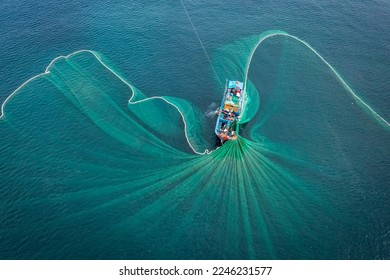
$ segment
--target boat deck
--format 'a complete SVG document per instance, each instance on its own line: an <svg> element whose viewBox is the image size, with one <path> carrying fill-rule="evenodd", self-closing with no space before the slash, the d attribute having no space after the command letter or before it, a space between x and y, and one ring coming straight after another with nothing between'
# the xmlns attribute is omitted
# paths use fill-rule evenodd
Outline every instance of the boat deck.
<svg viewBox="0 0 390 280"><path fill-rule="evenodd" d="M243 101L243 83L236 81L229 81L226 85L225 90L220 108L218 110L218 117L216 125L215 130L216 135L220 138L222 143L228 140L232 139L236 139L235 131L237 122L242 109Z"/></svg>

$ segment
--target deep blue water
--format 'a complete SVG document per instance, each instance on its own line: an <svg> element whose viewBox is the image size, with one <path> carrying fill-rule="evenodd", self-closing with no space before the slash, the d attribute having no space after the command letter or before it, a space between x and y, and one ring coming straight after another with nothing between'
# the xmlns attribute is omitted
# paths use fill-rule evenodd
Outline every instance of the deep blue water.
<svg viewBox="0 0 390 280"><path fill-rule="evenodd" d="M159 189L155 178L173 176L178 165L192 167L192 154L182 136L171 142L189 155L179 159L169 155L168 169L163 169L164 156L146 155L122 142L106 138L110 133L96 123L90 124L71 103L63 101L64 84L72 88L72 78L63 84L53 82L59 91L43 82L37 82L10 103L11 118L1 123L0 196L0 259L79 259L90 258L133 259L254 258L307 259L390 259L390 133L358 107L320 60L296 42L279 38L272 39L256 52L249 77L260 92L259 114L243 130L243 137L260 142L283 155L273 158L277 172L266 175L250 175L269 179L260 189L246 195L249 210L235 209L233 199L226 190L210 191L207 182L198 186L188 173ZM42 72L55 57L83 49L95 50L118 72L147 96L165 95L184 98L204 112L220 102L219 86L180 1L47 1L18 1L2 0L0 4L0 96L1 102L27 79ZM333 0L277 1L207 1L183 0L206 50L212 61L220 48L239 40L271 30L283 30L306 41L328 61L359 96L385 120L390 121L390 3L386 1L337 1ZM99 70L95 62L81 61L86 73L103 85L106 74ZM130 95L121 84L107 78L116 98L125 104ZM199 187L173 194L170 189L183 183ZM205 138L213 149L213 119L206 126L211 131ZM64 66L59 65L57 77L71 75ZM236 226L232 212L244 217L242 224ZM148 130L151 134L163 139L163 132ZM279 173L295 178L278 181ZM259 212L250 207L255 201L261 205ZM246 222L252 225L249 231L241 232ZM242 202L242 192L237 190L237 201ZM129 189L126 185L128 175L132 175ZM290 190L288 186L306 186ZM235 239L241 240L236 245L230 242ZM156 185L148 191L147 184ZM279 199L277 192L287 196ZM112 133L119 138L119 130Z"/></svg>
<svg viewBox="0 0 390 280"><path fill-rule="evenodd" d="M181 5L179 1L154 1L146 3L139 1L115 1L109 4L104 1L52 1L48 3L39 1L19 2L2 1L1 34L1 73L2 81L0 90L2 99L28 78L42 71L54 57L85 48L101 52L124 74L131 74L131 81L146 92L159 90L158 85L165 86L161 81L171 82L186 81L182 84L193 83L193 79L207 81L209 77L199 77L201 69L209 67ZM390 4L385 1L371 1L370 5L362 1L283 1L245 1L241 2L233 1L188 1L187 6L195 24L209 54L219 47L238 39L272 29L280 29L302 38L317 48L324 57L342 73L377 111L389 119L386 105L390 102L386 93L390 86L389 61L388 54L390 50L388 33Z"/></svg>

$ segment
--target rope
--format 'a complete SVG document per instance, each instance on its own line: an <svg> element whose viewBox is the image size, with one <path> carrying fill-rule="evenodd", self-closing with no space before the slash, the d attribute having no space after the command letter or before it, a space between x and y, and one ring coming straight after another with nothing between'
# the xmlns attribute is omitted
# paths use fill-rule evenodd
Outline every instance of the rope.
<svg viewBox="0 0 390 280"><path fill-rule="evenodd" d="M216 71L208 55L204 46L196 29L185 6L183 0L180 0L183 7L185 11L191 25L194 31L201 46L212 68L214 73L218 80L222 88L224 87L221 81L218 76Z"/></svg>

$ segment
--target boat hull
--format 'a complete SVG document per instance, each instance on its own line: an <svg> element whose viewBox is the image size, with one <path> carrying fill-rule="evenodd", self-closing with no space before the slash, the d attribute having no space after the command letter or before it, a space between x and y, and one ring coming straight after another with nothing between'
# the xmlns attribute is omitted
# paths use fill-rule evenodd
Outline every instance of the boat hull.
<svg viewBox="0 0 390 280"><path fill-rule="evenodd" d="M242 82L238 81L227 81L226 84L221 104L217 111L217 119L215 129L215 133L222 143L228 140L232 140L236 139L237 135L236 134L237 128L242 111L244 102L244 86Z"/></svg>

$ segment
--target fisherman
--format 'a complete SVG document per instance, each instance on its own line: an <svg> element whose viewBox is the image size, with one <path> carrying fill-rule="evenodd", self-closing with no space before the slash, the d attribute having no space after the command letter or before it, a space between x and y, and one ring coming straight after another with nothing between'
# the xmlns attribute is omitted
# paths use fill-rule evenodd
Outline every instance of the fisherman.
<svg viewBox="0 0 390 280"><path fill-rule="evenodd" d="M226 113L225 119L230 120L228 121L233 121L234 120L233 115L230 111L227 115Z"/></svg>
<svg viewBox="0 0 390 280"><path fill-rule="evenodd" d="M221 132L220 133L218 136L222 139L221 140L222 144L226 141L230 139L230 138L227 134L227 129L225 129Z"/></svg>
<svg viewBox="0 0 390 280"><path fill-rule="evenodd" d="M229 113L229 110L224 108L222 111L222 113L226 115L227 114Z"/></svg>

